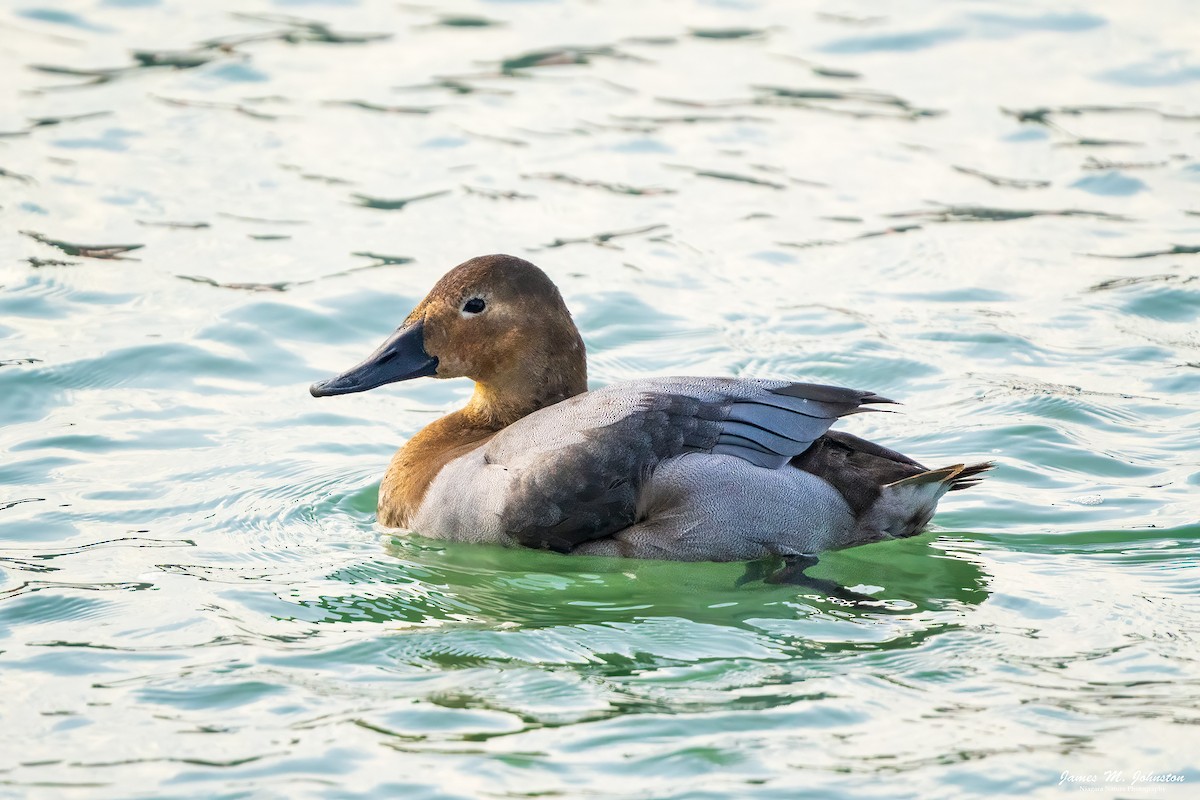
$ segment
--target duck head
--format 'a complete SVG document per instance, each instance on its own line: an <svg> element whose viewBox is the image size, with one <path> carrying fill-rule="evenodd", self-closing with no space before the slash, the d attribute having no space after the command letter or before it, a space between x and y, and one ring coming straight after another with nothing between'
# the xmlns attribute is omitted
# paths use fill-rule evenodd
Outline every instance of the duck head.
<svg viewBox="0 0 1200 800"><path fill-rule="evenodd" d="M586 358L584 345L556 286L541 269L522 259L505 255L488 255L465 261L442 277L393 334L363 362L338 376L312 384L309 391L316 397L362 392L390 383L424 376L442 378L469 377L477 384L469 409L505 425L539 408L586 391Z"/></svg>

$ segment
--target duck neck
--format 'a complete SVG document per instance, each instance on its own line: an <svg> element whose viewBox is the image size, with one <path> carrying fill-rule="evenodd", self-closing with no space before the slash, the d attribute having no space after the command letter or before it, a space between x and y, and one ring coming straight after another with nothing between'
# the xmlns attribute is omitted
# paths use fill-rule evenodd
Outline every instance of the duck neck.
<svg viewBox="0 0 1200 800"><path fill-rule="evenodd" d="M579 333L567 315L565 325L544 336L534 336L524 340L520 358L504 362L488 374L477 376L473 396L465 407L426 426L395 454L381 485L379 499L379 521L390 527L407 527L415 517L430 485L445 465L484 444L500 430L537 411L587 391L586 351Z"/></svg>
<svg viewBox="0 0 1200 800"><path fill-rule="evenodd" d="M560 364L552 368L534 371L527 363L508 374L477 382L471 399L461 412L475 426L499 430L538 410L555 404L576 395L587 392L586 363L582 357L574 364Z"/></svg>

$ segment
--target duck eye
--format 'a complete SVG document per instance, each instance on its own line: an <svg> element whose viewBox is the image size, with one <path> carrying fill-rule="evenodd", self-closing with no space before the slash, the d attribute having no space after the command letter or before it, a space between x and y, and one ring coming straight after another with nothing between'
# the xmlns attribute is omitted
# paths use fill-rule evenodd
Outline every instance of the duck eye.
<svg viewBox="0 0 1200 800"><path fill-rule="evenodd" d="M480 298L470 298L462 307L462 311L469 314L478 314L485 310L486 304L484 300Z"/></svg>

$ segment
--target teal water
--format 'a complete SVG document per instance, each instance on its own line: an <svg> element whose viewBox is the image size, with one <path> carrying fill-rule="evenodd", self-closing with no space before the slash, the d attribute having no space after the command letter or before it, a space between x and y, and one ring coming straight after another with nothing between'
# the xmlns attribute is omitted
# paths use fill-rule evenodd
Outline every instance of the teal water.
<svg viewBox="0 0 1200 800"><path fill-rule="evenodd" d="M712 798L1060 796L1090 788L1110 797L1194 797L1200 789L1200 254L1200 18L1189 3L910 2L507 2L12 0L0 15L0 507L0 797ZM818 573L886 601L854 608L793 588L743 583L741 565L632 562L442 544L375 525L377 483L394 448L468 395L468 384L427 381L318 402L306 387L364 357L448 267L483 252L512 252L541 264L560 285L589 345L593 384L660 374L775 376L853 385L905 401L901 414L855 416L845 427L934 464L994 458L1000 467L981 487L946 499L928 535L829 555Z"/></svg>

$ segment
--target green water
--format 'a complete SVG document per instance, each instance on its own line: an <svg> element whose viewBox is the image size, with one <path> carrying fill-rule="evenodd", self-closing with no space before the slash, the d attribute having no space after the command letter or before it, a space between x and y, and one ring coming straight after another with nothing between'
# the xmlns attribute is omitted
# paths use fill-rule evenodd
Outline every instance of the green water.
<svg viewBox="0 0 1200 800"><path fill-rule="evenodd" d="M0 9L0 633L0 797L708 798L1064 796L1090 787L1107 797L1194 797L1200 789L1200 281L1200 17L1190 3L911 2L509 2L13 0ZM797 589L740 581L741 565L634 562L440 544L375 525L377 483L394 448L468 395L465 383L424 381L318 402L306 386L363 358L449 266L486 252L511 252L541 264L560 285L588 343L593 384L666 373L775 376L860 386L906 402L901 413L852 417L844 426L935 465L994 458L1000 467L981 487L947 498L930 534L827 556L817 574L873 592L884 604L851 608ZM1136 782L1137 772L1177 776L1175 784Z"/></svg>

